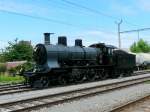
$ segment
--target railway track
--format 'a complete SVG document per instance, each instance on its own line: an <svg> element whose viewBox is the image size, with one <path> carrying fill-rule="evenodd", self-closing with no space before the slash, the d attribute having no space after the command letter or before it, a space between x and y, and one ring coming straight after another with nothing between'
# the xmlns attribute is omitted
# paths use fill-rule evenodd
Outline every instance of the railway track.
<svg viewBox="0 0 150 112"><path fill-rule="evenodd" d="M17 93L19 93L27 91L31 91L33 89L29 88L29 85L26 85L22 83L18 83L16 84L8 84L0 85L0 96L3 95Z"/></svg>
<svg viewBox="0 0 150 112"><path fill-rule="evenodd" d="M142 101L144 101L149 98L150 98L150 95L146 95L148 96L145 96L142 98L137 99L126 103L117 107L113 108L110 112L121 112L123 110L129 108L127 107L131 107L131 106L136 104Z"/></svg>
<svg viewBox="0 0 150 112"><path fill-rule="evenodd" d="M150 73L150 70L142 70L140 71L136 71L132 74L134 75L138 75Z"/></svg>
<svg viewBox="0 0 150 112"><path fill-rule="evenodd" d="M11 94L24 92L36 90L25 86L24 87L18 88L13 88L15 89L9 88L6 90L4 90L0 91L0 96L5 95Z"/></svg>
<svg viewBox="0 0 150 112"><path fill-rule="evenodd" d="M14 84L2 84L0 85L0 89L6 89L4 88L14 87L23 86L25 84L21 83L18 83Z"/></svg>
<svg viewBox="0 0 150 112"><path fill-rule="evenodd" d="M25 85L22 83L18 83L14 84L6 84L0 85L0 97L1 95L12 94L17 93L26 92L34 90L35 90L37 89L33 89L29 88L29 85ZM146 70L142 71L137 71L132 74L135 75L139 75L143 74L150 73L150 70L144 71Z"/></svg>
<svg viewBox="0 0 150 112"><path fill-rule="evenodd" d="M133 76L133 78L126 78L126 80L120 80L105 84L97 85L89 87L80 88L71 90L69 90L55 94L49 94L42 96L34 97L26 99L16 101L1 103L0 106L0 111L11 112L17 112L28 111L40 108L47 106L49 107L53 105L60 104L65 102L72 101L87 97L93 96L98 94L123 88L137 84L143 83L144 82L148 80L150 80L150 74L147 74L143 76Z"/></svg>

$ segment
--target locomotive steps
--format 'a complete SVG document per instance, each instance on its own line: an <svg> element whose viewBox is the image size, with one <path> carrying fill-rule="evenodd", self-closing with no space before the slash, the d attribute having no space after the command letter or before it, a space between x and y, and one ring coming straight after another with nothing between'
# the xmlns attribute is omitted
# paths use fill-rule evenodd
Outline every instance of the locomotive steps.
<svg viewBox="0 0 150 112"><path fill-rule="evenodd" d="M11 97L10 99L0 97L0 111L2 111L19 112L41 108L47 106L51 106L56 104L60 104L69 101L77 100L83 98L92 96L97 94L115 90L133 85L142 83L146 81L150 80L150 74L144 74L146 75L142 75L136 76L128 77L120 79L107 80L105 81L95 82L84 84L70 86L57 88L48 89L30 92L22 94L17 94L19 95L14 96L14 98Z"/></svg>

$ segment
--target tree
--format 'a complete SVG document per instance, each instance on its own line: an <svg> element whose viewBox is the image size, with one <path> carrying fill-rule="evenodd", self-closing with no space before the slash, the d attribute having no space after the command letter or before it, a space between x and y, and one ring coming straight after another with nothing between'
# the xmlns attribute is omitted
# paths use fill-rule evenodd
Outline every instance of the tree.
<svg viewBox="0 0 150 112"><path fill-rule="evenodd" d="M8 47L6 47L5 52L4 51L1 55L1 59L3 59L3 61L18 61L25 60L30 61L32 60L33 48L31 44L29 43L31 42L25 41L19 41L19 43L16 39L14 42L8 42L9 46L8 44Z"/></svg>
<svg viewBox="0 0 150 112"><path fill-rule="evenodd" d="M147 43L149 42L142 40L144 39L140 39L137 43L135 42L132 44L130 48L131 52L137 53L144 52L142 53L146 53L150 52L150 44Z"/></svg>
<svg viewBox="0 0 150 112"><path fill-rule="evenodd" d="M0 54L0 62L4 62L4 58L3 54Z"/></svg>
<svg viewBox="0 0 150 112"><path fill-rule="evenodd" d="M0 63L0 73L4 73L6 70L6 64Z"/></svg>

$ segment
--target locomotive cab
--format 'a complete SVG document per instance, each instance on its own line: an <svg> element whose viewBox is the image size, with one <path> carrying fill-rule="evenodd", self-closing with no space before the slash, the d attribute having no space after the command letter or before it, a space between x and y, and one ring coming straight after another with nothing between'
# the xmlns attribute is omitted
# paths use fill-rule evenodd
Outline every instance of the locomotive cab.
<svg viewBox="0 0 150 112"><path fill-rule="evenodd" d="M113 65L114 64L113 61L114 57L113 54L113 50L117 47L115 47L111 45L106 45L103 43L97 43L99 44L94 44L89 46L92 47L101 49L102 53L101 55L103 56L101 56L102 58L98 60L102 60L102 63L100 64L105 65Z"/></svg>

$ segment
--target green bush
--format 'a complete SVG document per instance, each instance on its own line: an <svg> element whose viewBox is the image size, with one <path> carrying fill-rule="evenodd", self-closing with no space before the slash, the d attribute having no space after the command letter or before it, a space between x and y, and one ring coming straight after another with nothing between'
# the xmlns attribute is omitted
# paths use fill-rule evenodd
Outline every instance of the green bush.
<svg viewBox="0 0 150 112"><path fill-rule="evenodd" d="M25 79L21 76L15 75L17 76L12 76L6 73L4 74L0 74L0 83L19 83L24 81Z"/></svg>
<svg viewBox="0 0 150 112"><path fill-rule="evenodd" d="M16 67L12 67L14 68L11 68L8 70L9 74L13 75L14 74L15 74L17 70L16 71Z"/></svg>
<svg viewBox="0 0 150 112"><path fill-rule="evenodd" d="M33 63L29 62L24 63L22 66L21 64L21 68L25 69L27 71L32 69L33 67Z"/></svg>
<svg viewBox="0 0 150 112"><path fill-rule="evenodd" d="M6 72L6 64L0 63L0 73L2 73Z"/></svg>
<svg viewBox="0 0 150 112"><path fill-rule="evenodd" d="M29 62L27 62L23 64L13 68L9 69L9 73L13 75L14 74L20 74L20 75L25 71L31 70L33 66L33 64Z"/></svg>

